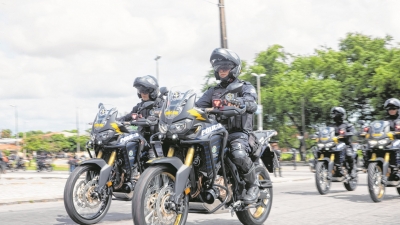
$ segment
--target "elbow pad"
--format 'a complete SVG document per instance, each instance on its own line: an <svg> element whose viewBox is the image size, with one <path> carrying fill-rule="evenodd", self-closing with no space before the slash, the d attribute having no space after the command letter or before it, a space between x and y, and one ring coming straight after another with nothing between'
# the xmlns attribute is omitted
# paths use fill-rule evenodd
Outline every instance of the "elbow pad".
<svg viewBox="0 0 400 225"><path fill-rule="evenodd" d="M246 111L252 113L256 112L257 110L257 105L255 101L246 101L245 103L246 107Z"/></svg>

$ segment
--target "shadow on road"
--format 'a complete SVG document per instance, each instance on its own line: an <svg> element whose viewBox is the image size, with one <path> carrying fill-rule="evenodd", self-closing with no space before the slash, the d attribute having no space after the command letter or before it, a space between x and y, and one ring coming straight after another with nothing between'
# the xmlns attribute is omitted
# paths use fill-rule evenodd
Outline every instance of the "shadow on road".
<svg viewBox="0 0 400 225"><path fill-rule="evenodd" d="M236 217L232 217L232 219L212 219L211 222L208 218L208 220L202 220L204 219L199 220L195 220L191 222L188 222L185 224L190 225L199 225L197 224L206 225L216 225L214 224L223 225L242 225L242 224ZM235 218L236 220L233 219ZM190 215L189 216L190 218Z"/></svg>
<svg viewBox="0 0 400 225"><path fill-rule="evenodd" d="M99 223L100 224L103 222L115 222L119 221L130 220L132 221L132 214L130 213L124 213L108 212L106 215ZM55 224L57 225L77 224L75 222L71 220L69 216L63 215L57 215L56 221L60 222Z"/></svg>

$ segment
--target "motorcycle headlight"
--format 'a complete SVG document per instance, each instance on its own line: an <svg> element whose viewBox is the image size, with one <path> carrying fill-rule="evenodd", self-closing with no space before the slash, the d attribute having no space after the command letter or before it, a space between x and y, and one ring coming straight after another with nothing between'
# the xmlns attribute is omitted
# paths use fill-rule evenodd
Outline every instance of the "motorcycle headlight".
<svg viewBox="0 0 400 225"><path fill-rule="evenodd" d="M182 122L177 122L172 124L170 127L170 132L173 133L179 133L186 129L186 125L185 121L180 121Z"/></svg>
<svg viewBox="0 0 400 225"><path fill-rule="evenodd" d="M99 137L97 138L104 141L110 139L115 133L115 131L111 130L105 130L107 131L100 132L97 137Z"/></svg>
<svg viewBox="0 0 400 225"><path fill-rule="evenodd" d="M333 142L330 142L325 145L325 146L329 148L335 145L334 144Z"/></svg>
<svg viewBox="0 0 400 225"><path fill-rule="evenodd" d="M166 132L167 134L168 129L168 125L163 123L159 123L159 130L160 132L165 134Z"/></svg>
<svg viewBox="0 0 400 225"><path fill-rule="evenodd" d="M379 140L378 142L380 145L384 145L390 142L389 141L388 139L381 139L383 140Z"/></svg>
<svg viewBox="0 0 400 225"><path fill-rule="evenodd" d="M372 140L368 141L368 142L370 146L373 146L377 145L378 142L375 140Z"/></svg>
<svg viewBox="0 0 400 225"><path fill-rule="evenodd" d="M186 131L186 129L191 127L191 124L192 120L190 119L185 119L184 121L180 121L172 124L169 126L169 131L174 134L175 133L181 133L185 131Z"/></svg>
<svg viewBox="0 0 400 225"><path fill-rule="evenodd" d="M318 144L319 149L320 148L322 148L326 145L322 144Z"/></svg>

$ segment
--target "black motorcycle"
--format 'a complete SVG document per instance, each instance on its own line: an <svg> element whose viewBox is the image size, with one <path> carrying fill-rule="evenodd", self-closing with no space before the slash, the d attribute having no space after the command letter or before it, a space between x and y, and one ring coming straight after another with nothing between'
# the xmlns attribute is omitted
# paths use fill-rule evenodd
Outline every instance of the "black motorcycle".
<svg viewBox="0 0 400 225"><path fill-rule="evenodd" d="M45 171L49 172L53 171L53 168L50 163L46 162L46 160L44 159L39 159L37 162L37 172Z"/></svg>
<svg viewBox="0 0 400 225"><path fill-rule="evenodd" d="M213 100L214 109L207 111L195 107L196 95L193 90L178 87L171 90L167 98L160 115L159 132L151 137L151 142L158 151L163 151L167 157L154 159L148 162L150 165L139 178L132 202L132 213L134 224L144 225L149 224L168 224L181 225L186 223L189 211L189 202L195 202L213 204L217 199L222 202L213 209L209 209L208 213L212 213L224 206L230 209L231 213L235 213L241 222L245 224L262 224L267 220L272 204L273 197L272 186L269 175L264 165L268 168L269 172L273 173L273 156L268 143L270 137L277 132L262 131L254 132L254 135L249 135L258 143L253 147L254 152L252 158L255 164L259 180L260 195L257 202L249 205L244 204L242 200L246 193L244 180L239 176L238 169L227 156L227 147L228 133L224 126L217 122L216 117L229 117L241 114L246 109L233 106L222 106L222 99ZM229 93L237 93L241 91L242 83L230 84L223 96Z"/></svg>
<svg viewBox="0 0 400 225"><path fill-rule="evenodd" d="M26 171L26 168L25 163L23 159L21 159L17 161L15 165L14 170L19 170Z"/></svg>
<svg viewBox="0 0 400 225"><path fill-rule="evenodd" d="M345 130L341 129L338 136L335 136L335 127L319 127L318 132L318 138L314 137L317 141L316 158L315 173L315 177L316 185L318 192L322 195L326 195L329 191L331 186L331 182L343 182L345 187L347 191L353 191L356 189L358 181L357 177L353 178L349 175L351 167L347 161L340 163L340 156L345 148L348 152L348 146L341 140L349 136L355 135L350 132L346 132Z"/></svg>
<svg viewBox="0 0 400 225"><path fill-rule="evenodd" d="M390 124L388 121L376 120L364 129L364 133L360 135L365 136L366 144L365 152L367 160L368 184L368 188L371 199L375 202L381 202L385 195L386 187L396 187L399 194L400 194L400 181L399 166L396 159L396 153L400 148L400 140L395 139L396 134L400 134L400 121L396 121L396 131L390 131Z"/></svg>
<svg viewBox="0 0 400 225"><path fill-rule="evenodd" d="M149 145L146 140L139 132L135 131L130 132L125 126L125 124L117 120L118 111L114 108L109 110L100 102L98 112L92 126L91 137L86 146L91 159L85 160L77 167L74 170L67 180L64 191L64 205L68 214L74 222L81 224L93 224L99 222L106 214L110 207L113 194L120 200L131 200L137 179L134 171L141 173L145 170L146 166L145 162L149 159L146 149ZM131 125L155 127L158 123L158 118L155 116L150 116L146 118L137 118L137 114L133 114ZM150 101L143 104L140 110L153 108L154 102ZM91 151L94 151L95 157L92 156Z"/></svg>

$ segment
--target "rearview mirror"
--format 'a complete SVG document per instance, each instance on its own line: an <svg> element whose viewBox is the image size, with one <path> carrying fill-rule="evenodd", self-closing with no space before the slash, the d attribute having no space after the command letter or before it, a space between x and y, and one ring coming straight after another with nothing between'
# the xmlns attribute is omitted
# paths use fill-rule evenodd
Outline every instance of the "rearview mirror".
<svg viewBox="0 0 400 225"><path fill-rule="evenodd" d="M100 109L103 105L103 103L99 103L98 108Z"/></svg>
<svg viewBox="0 0 400 225"><path fill-rule="evenodd" d="M165 96L166 96L169 91L167 87L161 87L160 90L160 97Z"/></svg>
<svg viewBox="0 0 400 225"><path fill-rule="evenodd" d="M138 109L138 113L143 110L145 109L152 108L154 105L154 101L147 101L145 102L144 102L140 109L139 111Z"/></svg>

